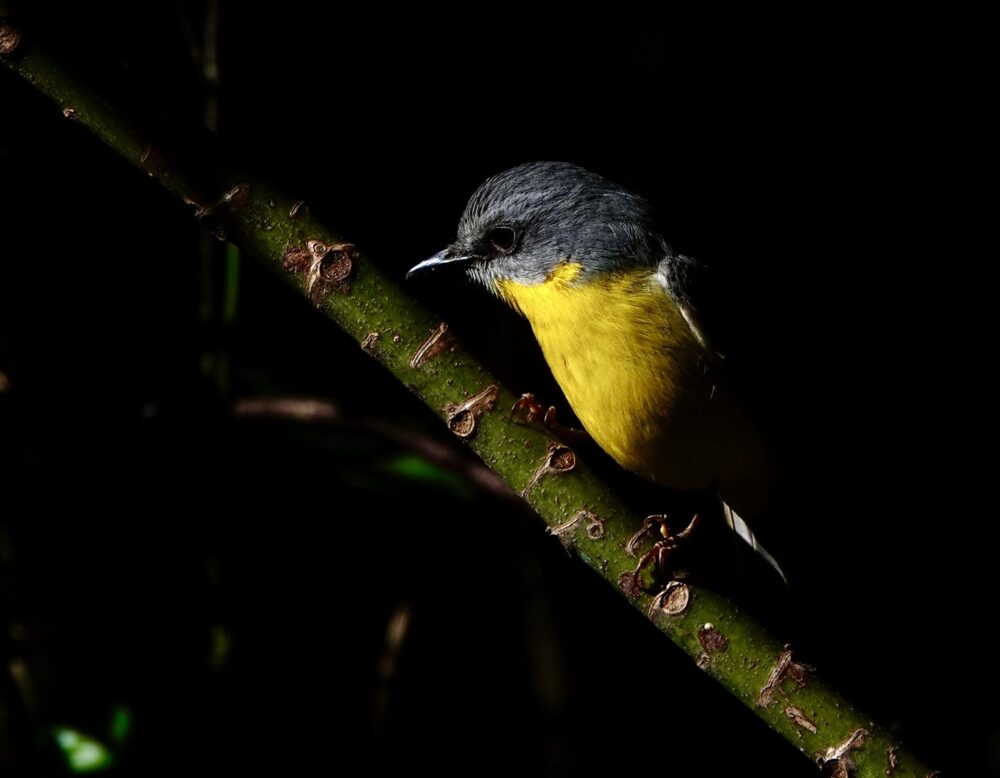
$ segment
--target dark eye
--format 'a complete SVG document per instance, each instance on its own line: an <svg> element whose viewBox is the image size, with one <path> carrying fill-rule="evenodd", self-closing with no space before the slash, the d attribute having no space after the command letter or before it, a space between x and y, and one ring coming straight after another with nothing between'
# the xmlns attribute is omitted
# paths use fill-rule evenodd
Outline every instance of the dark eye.
<svg viewBox="0 0 1000 778"><path fill-rule="evenodd" d="M506 254L511 252L515 248L517 235L514 229L508 226L498 226L489 230L488 234L488 238L494 249L501 253Z"/></svg>

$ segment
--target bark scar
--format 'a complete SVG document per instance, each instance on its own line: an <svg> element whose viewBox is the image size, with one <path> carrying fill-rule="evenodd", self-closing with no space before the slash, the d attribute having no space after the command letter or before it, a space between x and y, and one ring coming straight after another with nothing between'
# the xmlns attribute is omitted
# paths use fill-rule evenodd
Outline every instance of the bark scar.
<svg viewBox="0 0 1000 778"><path fill-rule="evenodd" d="M789 705L785 707L784 712L787 717L795 724L799 727L808 731L813 734L817 733L818 729L817 725L808 718L802 710L797 707Z"/></svg>
<svg viewBox="0 0 1000 778"><path fill-rule="evenodd" d="M889 746L887 749L887 766L885 772L886 776L892 776L898 767L898 747L894 746Z"/></svg>
<svg viewBox="0 0 1000 778"><path fill-rule="evenodd" d="M283 255L283 266L288 271L304 278L307 296L316 305L320 305L330 292L335 290L346 295L350 290L350 280L358 254L354 245L347 243L334 244L315 239L306 240L305 246L293 246L286 249Z"/></svg>
<svg viewBox="0 0 1000 778"><path fill-rule="evenodd" d="M530 492L542 478L550 474L566 473L574 469L576 462L575 453L568 447L559 443L550 442L545 459L533 474L521 493L522 498L526 498Z"/></svg>
<svg viewBox="0 0 1000 778"><path fill-rule="evenodd" d="M824 754L815 754L815 760L823 770L825 775L835 778L848 778L854 769L854 764L851 756L853 752L863 747L865 739L870 735L869 730L862 728L857 728L841 743L827 748Z"/></svg>
<svg viewBox="0 0 1000 778"><path fill-rule="evenodd" d="M756 702L757 707L767 707L776 701L775 697L781 691L784 681L791 680L797 688L803 688L806 684L808 673L813 669L805 665L797 663L792 660L792 650L786 645L783 650L760 692Z"/></svg>
<svg viewBox="0 0 1000 778"><path fill-rule="evenodd" d="M429 336L413 355L409 363L411 368L419 369L427 362L448 348L453 350L456 342L453 335L449 333L448 325L443 322L432 330Z"/></svg>
<svg viewBox="0 0 1000 778"><path fill-rule="evenodd" d="M499 387L495 385L490 385L483 390L462 404L448 403L442 408L447 415L447 422L449 429L459 437L465 439L470 438L475 434L479 417L486 411L493 409L500 393Z"/></svg>
<svg viewBox="0 0 1000 778"><path fill-rule="evenodd" d="M8 56L12 54L17 50L21 43L22 38L20 33L11 21L0 17L0 55Z"/></svg>
<svg viewBox="0 0 1000 778"><path fill-rule="evenodd" d="M238 184L223 193L215 203L204 207L196 206L195 215L197 219L202 220L208 217L216 215L220 210L233 206L240 207L246 205L249 200L250 188L248 184ZM156 159L158 153L154 146L150 145L143 153L140 159L144 166L150 167L151 161Z"/></svg>
<svg viewBox="0 0 1000 778"><path fill-rule="evenodd" d="M699 642L708 655L725 650L728 645L728 641L718 628L710 623L706 623L699 628L697 635Z"/></svg>
<svg viewBox="0 0 1000 778"><path fill-rule="evenodd" d="M629 600L635 600L642 594L642 590L638 587L635 576L629 569L618 576L618 586Z"/></svg>
<svg viewBox="0 0 1000 778"><path fill-rule="evenodd" d="M646 615L653 620L658 609L669 616L678 616L683 614L687 609L690 602L691 594L690 588L687 584L673 579L665 587L652 601Z"/></svg>
<svg viewBox="0 0 1000 778"><path fill-rule="evenodd" d="M219 199L210 205L204 206L189 198L184 198L185 202L194 208L194 214L197 220L206 222L211 233L219 240L225 240L227 236L224 212L246 206L250 199L250 185L239 183L222 194ZM167 166L160 152L153 144L149 144L140 156L140 162L150 177L161 177L167 175Z"/></svg>
<svg viewBox="0 0 1000 778"><path fill-rule="evenodd" d="M376 331L368 333L361 343L361 348L368 353L374 355L377 351L377 344L380 337L380 333Z"/></svg>
<svg viewBox="0 0 1000 778"><path fill-rule="evenodd" d="M563 545L568 549L573 545L574 537L573 529L582 522L586 521L586 533L588 538L592 540L601 540L604 536L604 519L589 510L580 510L569 520L559 525L547 528L545 532L558 538Z"/></svg>

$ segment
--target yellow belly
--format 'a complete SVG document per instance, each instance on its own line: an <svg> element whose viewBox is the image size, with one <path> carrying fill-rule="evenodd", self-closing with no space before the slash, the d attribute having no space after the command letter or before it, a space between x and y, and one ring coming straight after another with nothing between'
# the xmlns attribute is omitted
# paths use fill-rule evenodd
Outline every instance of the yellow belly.
<svg viewBox="0 0 1000 778"><path fill-rule="evenodd" d="M507 281L499 282L498 293L528 318L549 366L577 416L595 441L622 466L644 477L678 488L707 488L717 480L716 456L719 427L718 400L713 401L714 388L706 371L706 351L687 324L679 308L648 269L609 277L597 281L574 284L581 266L565 262L543 284L523 285Z"/></svg>

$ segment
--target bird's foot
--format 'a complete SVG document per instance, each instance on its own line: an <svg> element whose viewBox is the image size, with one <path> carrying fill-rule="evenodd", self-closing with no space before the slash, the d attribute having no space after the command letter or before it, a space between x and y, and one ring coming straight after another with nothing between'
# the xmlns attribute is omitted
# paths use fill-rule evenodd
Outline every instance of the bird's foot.
<svg viewBox="0 0 1000 778"><path fill-rule="evenodd" d="M540 421L544 422L544 418L547 412L543 405L540 403L532 393L524 393L514 404L511 409L511 414L519 421L523 423L530 424L538 423Z"/></svg>
<svg viewBox="0 0 1000 778"><path fill-rule="evenodd" d="M588 434L585 430L568 427L559 422L556 406L550 406L546 409L535 397L532 393L524 393L514 404L511 410L512 415L518 420L527 424L540 424L565 443L574 444L585 442L590 439Z"/></svg>
<svg viewBox="0 0 1000 778"><path fill-rule="evenodd" d="M695 514L684 529L674 534L669 527L669 518L665 515L651 515L644 520L641 528L631 537L626 545L626 551L630 556L637 557L639 544L647 536L659 537L651 549L640 557L633 575L637 588L647 592L659 591L666 580L676 578L678 571L674 559L684 543L695 531L700 521L699 515ZM643 574L647 568L651 569L650 583L644 583Z"/></svg>

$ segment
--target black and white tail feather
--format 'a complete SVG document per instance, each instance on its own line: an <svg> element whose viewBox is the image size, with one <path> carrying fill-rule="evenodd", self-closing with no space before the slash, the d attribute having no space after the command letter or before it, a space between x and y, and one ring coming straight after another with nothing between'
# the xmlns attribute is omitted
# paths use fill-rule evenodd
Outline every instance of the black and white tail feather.
<svg viewBox="0 0 1000 778"><path fill-rule="evenodd" d="M756 536L745 521L720 497L724 520L729 528L754 551L762 557L777 573L787 586L788 582L784 572L775 558L758 540Z"/></svg>

